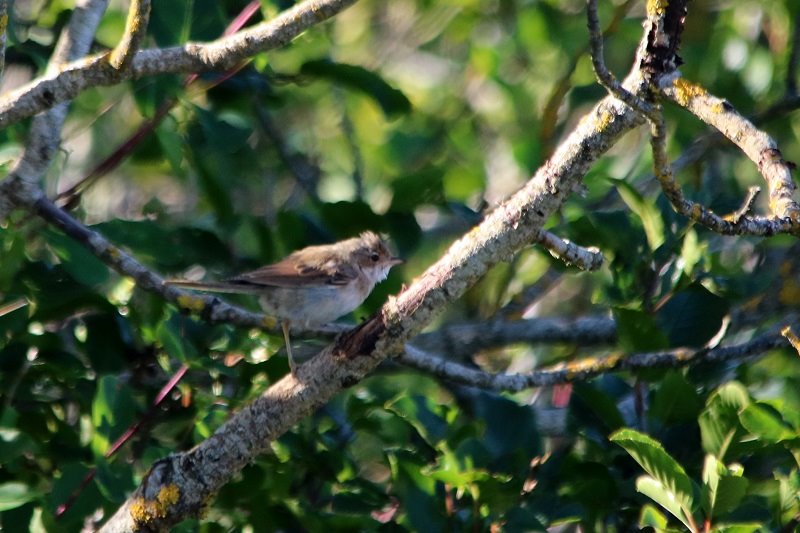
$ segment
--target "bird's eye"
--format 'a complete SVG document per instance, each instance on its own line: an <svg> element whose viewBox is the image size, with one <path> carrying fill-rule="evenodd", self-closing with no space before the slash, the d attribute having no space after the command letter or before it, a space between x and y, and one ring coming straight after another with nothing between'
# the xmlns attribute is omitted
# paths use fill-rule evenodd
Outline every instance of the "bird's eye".
<svg viewBox="0 0 800 533"><path fill-rule="evenodd" d="M378 262L380 258L379 254L375 252L374 252L370 255L370 259L374 262Z"/></svg>

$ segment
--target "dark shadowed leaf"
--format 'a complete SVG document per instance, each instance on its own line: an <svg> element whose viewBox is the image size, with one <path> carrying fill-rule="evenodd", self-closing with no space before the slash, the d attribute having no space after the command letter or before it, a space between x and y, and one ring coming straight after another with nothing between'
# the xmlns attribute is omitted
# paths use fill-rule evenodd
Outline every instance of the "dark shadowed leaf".
<svg viewBox="0 0 800 533"><path fill-rule="evenodd" d="M688 346L697 347L704 345L718 333L722 325L723 319L728 312L728 303L722 298L712 293L699 283L694 283L688 287L672 296L657 312L657 321L662 330L666 332L672 347Z"/></svg>
<svg viewBox="0 0 800 533"><path fill-rule="evenodd" d="M399 90L393 87L379 75L372 71L359 66L333 62L328 60L315 60L304 63L300 70L301 74L325 79L359 91L374 99L379 105L388 118L393 118L399 115L408 114L411 110L411 104L407 97Z"/></svg>

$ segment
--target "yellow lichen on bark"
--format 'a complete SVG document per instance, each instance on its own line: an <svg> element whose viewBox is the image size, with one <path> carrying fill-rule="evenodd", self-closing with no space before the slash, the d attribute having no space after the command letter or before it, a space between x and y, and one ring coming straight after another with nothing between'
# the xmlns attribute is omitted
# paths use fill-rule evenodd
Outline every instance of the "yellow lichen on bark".
<svg viewBox="0 0 800 533"><path fill-rule="evenodd" d="M705 96L709 93L701 86L688 81L683 78L677 78L673 81L673 85L676 91L676 100L680 105L685 106L689 105L692 99L696 97Z"/></svg>
<svg viewBox="0 0 800 533"><path fill-rule="evenodd" d="M785 326L781 331L781 335L788 340L799 356L800 354L800 338L795 334L790 326Z"/></svg>
<svg viewBox="0 0 800 533"><path fill-rule="evenodd" d="M269 316L264 316L264 317L261 322L263 327L267 329L274 329L277 325L277 320L275 317Z"/></svg>
<svg viewBox="0 0 800 533"><path fill-rule="evenodd" d="M603 110L599 112L597 120L597 131L604 131L614 119L614 115L607 110L603 109Z"/></svg>
<svg viewBox="0 0 800 533"><path fill-rule="evenodd" d="M177 297L177 302L180 307L194 312L199 313L203 311L205 307L205 302L201 298L190 295L181 295Z"/></svg>
<svg viewBox="0 0 800 533"><path fill-rule="evenodd" d="M646 10L648 17L663 16L668 6L668 0L647 0L646 6Z"/></svg>
<svg viewBox="0 0 800 533"><path fill-rule="evenodd" d="M619 362L623 354L613 354L601 359L597 359L591 358L583 360L569 362L565 365L566 375L566 379L569 381L576 379L586 372L592 371L595 372L599 370L614 368Z"/></svg>
<svg viewBox="0 0 800 533"><path fill-rule="evenodd" d="M139 497L132 502L130 509L131 516L136 523L144 524L154 520L166 517L169 508L179 501L180 493L180 489L174 484L168 484L160 489L154 501Z"/></svg>

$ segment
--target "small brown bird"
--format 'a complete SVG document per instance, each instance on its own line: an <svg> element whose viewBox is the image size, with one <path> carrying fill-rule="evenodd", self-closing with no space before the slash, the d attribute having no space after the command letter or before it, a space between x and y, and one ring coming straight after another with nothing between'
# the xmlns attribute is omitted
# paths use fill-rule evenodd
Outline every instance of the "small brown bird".
<svg viewBox="0 0 800 533"><path fill-rule="evenodd" d="M290 367L293 374L296 367L292 354L289 333L290 323L306 327L321 325L332 321L356 309L369 295L377 283L385 279L392 266L402 263L401 259L392 256L387 246L376 233L364 232L358 237L326 245L310 246L294 252L279 262L218 282L199 282L184 280L169 280L164 283L187 288L215 292L256 294L264 311L280 320L284 335Z"/></svg>

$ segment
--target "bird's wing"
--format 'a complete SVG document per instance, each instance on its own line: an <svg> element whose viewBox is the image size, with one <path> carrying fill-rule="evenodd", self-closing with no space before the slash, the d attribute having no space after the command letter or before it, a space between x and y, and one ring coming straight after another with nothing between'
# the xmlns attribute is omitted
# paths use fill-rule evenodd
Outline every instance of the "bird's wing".
<svg viewBox="0 0 800 533"><path fill-rule="evenodd" d="M344 285L357 278L358 272L355 266L348 264L336 264L333 260L319 265L294 260L290 257L279 262L265 266L253 271L245 273L227 280L231 284L261 285L279 287L292 287L305 286L309 284L328 285Z"/></svg>

